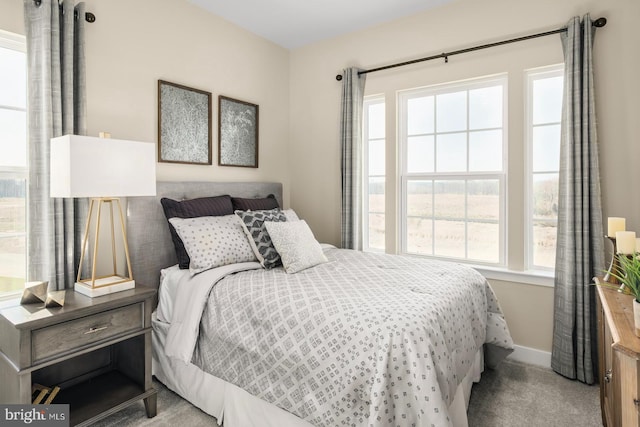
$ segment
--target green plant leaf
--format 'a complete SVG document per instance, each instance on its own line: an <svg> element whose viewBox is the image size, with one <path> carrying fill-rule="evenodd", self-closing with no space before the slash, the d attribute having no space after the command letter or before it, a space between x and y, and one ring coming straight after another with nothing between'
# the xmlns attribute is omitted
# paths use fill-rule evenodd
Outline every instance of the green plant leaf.
<svg viewBox="0 0 640 427"><path fill-rule="evenodd" d="M619 266L615 270L610 272L610 275L614 277L624 284L629 291L634 297L634 298L640 302L640 259L637 255L629 256L622 254L616 254Z"/></svg>

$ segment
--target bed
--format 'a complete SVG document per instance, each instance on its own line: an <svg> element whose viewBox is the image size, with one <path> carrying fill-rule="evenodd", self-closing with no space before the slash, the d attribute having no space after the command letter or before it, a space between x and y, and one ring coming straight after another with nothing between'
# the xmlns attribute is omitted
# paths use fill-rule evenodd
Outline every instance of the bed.
<svg viewBox="0 0 640 427"><path fill-rule="evenodd" d="M162 197L181 200L228 194L249 199L273 195L282 207L282 186L278 183L157 182L157 196L132 198L127 203L127 224L133 273L138 285L159 288L159 304L153 316L153 373L163 384L227 426L295 426L372 425L467 426L466 410L472 383L479 380L485 365L494 366L514 348L496 298L486 280L473 270L457 264L344 250L328 245L318 245L326 262L289 275L280 267L267 270L254 260L209 269L193 275L176 267L177 258L160 201Z"/></svg>

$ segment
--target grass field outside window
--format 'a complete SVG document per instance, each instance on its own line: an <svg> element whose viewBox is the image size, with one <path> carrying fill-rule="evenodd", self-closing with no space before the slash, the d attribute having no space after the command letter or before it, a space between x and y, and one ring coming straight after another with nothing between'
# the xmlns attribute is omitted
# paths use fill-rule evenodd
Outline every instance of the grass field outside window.
<svg viewBox="0 0 640 427"><path fill-rule="evenodd" d="M24 37L0 30L0 295L23 289L26 275L26 234L27 148L27 122L26 113L27 101L26 78L26 49Z"/></svg>

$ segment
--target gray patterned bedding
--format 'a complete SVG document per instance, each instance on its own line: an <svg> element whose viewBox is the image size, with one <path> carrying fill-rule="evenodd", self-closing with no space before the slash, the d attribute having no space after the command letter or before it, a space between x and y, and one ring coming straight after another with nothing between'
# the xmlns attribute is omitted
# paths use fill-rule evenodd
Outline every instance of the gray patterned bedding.
<svg viewBox="0 0 640 427"><path fill-rule="evenodd" d="M473 269L457 264L414 258L328 248L324 250L329 262L294 274L286 274L282 268L266 270L250 266L235 269L218 281L219 274L204 272L199 280L211 282L177 305L192 301L189 313L174 315L166 351L175 357L187 358L202 369L296 415L317 426L446 426L451 424L448 409L458 385L469 369L477 352L483 345L504 350L486 353L507 355L513 348L512 340L493 292L486 280ZM198 293L206 302L192 299Z"/></svg>

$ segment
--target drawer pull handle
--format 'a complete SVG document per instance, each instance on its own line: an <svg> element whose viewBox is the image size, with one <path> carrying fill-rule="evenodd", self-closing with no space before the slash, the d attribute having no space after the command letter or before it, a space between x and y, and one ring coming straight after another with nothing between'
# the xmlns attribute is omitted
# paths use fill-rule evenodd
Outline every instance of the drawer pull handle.
<svg viewBox="0 0 640 427"><path fill-rule="evenodd" d="M640 406L640 400L638 399L634 399L634 402L635 406Z"/></svg>
<svg viewBox="0 0 640 427"><path fill-rule="evenodd" d="M104 330L108 328L108 326L103 326L101 327L93 327L89 328L89 330L84 333L85 335L90 334L91 334Z"/></svg>

